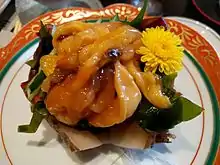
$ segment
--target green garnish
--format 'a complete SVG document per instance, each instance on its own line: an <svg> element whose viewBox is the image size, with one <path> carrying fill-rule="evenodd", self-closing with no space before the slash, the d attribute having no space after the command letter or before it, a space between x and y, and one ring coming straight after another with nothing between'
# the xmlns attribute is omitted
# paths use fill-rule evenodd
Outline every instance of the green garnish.
<svg viewBox="0 0 220 165"><path fill-rule="evenodd" d="M175 78L176 78L178 74L176 73L172 73L174 74L166 75L162 75L162 90L165 95L168 96L171 102L172 103L181 96L181 93L177 92L174 88L174 84Z"/></svg>
<svg viewBox="0 0 220 165"><path fill-rule="evenodd" d="M135 19L128 23L129 25L134 27L137 28L141 23L144 17L146 9L147 9L148 0L144 0L144 4L141 10Z"/></svg>
<svg viewBox="0 0 220 165"><path fill-rule="evenodd" d="M172 128L176 125L182 122L190 120L198 116L203 110L200 106L197 105L185 98L181 96L181 93L177 92L174 88L174 83L176 76L177 78L177 73L173 73L175 74L167 75L159 75L161 76L162 84L162 90L165 95L168 96L172 104L172 107L168 109L159 109L154 106L148 101L145 99L142 100L138 108L135 116L135 120L138 121L139 124L142 128L147 129L154 131L165 131Z"/></svg>
<svg viewBox="0 0 220 165"><path fill-rule="evenodd" d="M27 61L26 64L30 66L32 68L34 68L36 66L37 60L32 59L32 60Z"/></svg>
<svg viewBox="0 0 220 165"><path fill-rule="evenodd" d="M43 119L47 117L48 116L48 112L43 102L39 102L32 107L33 111L33 113L30 124L28 125L22 125L18 126L18 132L29 133L35 133L37 130Z"/></svg>
<svg viewBox="0 0 220 165"><path fill-rule="evenodd" d="M137 15L135 19L130 22L126 19L128 18L126 16L125 20L120 20L118 13L112 18L108 21L111 22L120 22L125 23L136 28L138 28L140 26L145 14L145 12L147 8L148 0L144 0L144 4L138 15Z"/></svg>
<svg viewBox="0 0 220 165"><path fill-rule="evenodd" d="M22 125L18 126L18 132L29 133L35 133L37 130L39 126L44 118L44 116L43 116L37 112L34 112L30 123L29 125Z"/></svg>
<svg viewBox="0 0 220 165"><path fill-rule="evenodd" d="M51 36L51 35L48 29L43 23L44 22L40 21L41 27L41 28L39 32L41 38L46 38Z"/></svg>
<svg viewBox="0 0 220 165"><path fill-rule="evenodd" d="M37 59L38 63L40 59L43 55L47 55L48 54L52 51L53 47L52 42L53 38L49 30L49 28L48 28L44 25L42 21L41 22L41 28L39 32L39 37L40 35L41 40L39 44L40 46L38 47L41 47L41 50L38 51L36 55L38 58L33 58L36 59Z"/></svg>
<svg viewBox="0 0 220 165"><path fill-rule="evenodd" d="M116 13L116 15L112 18L111 19L109 22L121 22L120 18L119 17L118 13Z"/></svg>
<svg viewBox="0 0 220 165"><path fill-rule="evenodd" d="M135 119L143 129L145 129L159 132L161 131L165 131L172 128L176 125L182 122L190 120L198 116L203 110L202 108L187 99L183 97L178 97L170 109L159 109L155 107L145 99L141 102L137 110L135 117L134 116Z"/></svg>
<svg viewBox="0 0 220 165"><path fill-rule="evenodd" d="M39 74L38 74L34 77L32 82L30 83L28 87L30 90L30 92L32 92L40 86L45 78L47 77L45 75L42 70L41 72L40 70Z"/></svg>
<svg viewBox="0 0 220 165"><path fill-rule="evenodd" d="M162 79L162 83L164 88L168 89L173 88L175 78L177 77L177 73L173 73L173 74L163 76Z"/></svg>
<svg viewBox="0 0 220 165"><path fill-rule="evenodd" d="M30 101L32 100L34 96L38 94L40 91L40 87L43 81L46 77L44 73L42 73L44 72L40 70L37 74L28 84L25 90L27 92L27 96Z"/></svg>
<svg viewBox="0 0 220 165"><path fill-rule="evenodd" d="M179 100L180 103L181 101L182 109L182 121L188 121L194 118L200 114L203 110L201 107L187 99L188 98L180 97Z"/></svg>
<svg viewBox="0 0 220 165"><path fill-rule="evenodd" d="M40 93L41 89L40 85L39 87L35 89L35 90L30 93L28 91L28 99L31 103L33 101L35 96L36 96Z"/></svg>

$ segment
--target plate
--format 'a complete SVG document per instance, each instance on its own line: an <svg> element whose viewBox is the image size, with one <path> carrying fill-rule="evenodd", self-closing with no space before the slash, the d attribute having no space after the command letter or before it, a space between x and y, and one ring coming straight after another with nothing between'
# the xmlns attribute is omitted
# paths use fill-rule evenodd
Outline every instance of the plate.
<svg viewBox="0 0 220 165"><path fill-rule="evenodd" d="M0 164L27 165L43 165L50 161L50 164L57 165L63 164L68 165L76 165L80 164L93 165L126 165L132 164L139 165L145 164L154 165L189 165L193 164L198 165L219 163L217 159L217 153L219 142L219 113L220 91L218 85L220 82L220 65L216 50L220 42L217 38L213 48L210 44L215 40L211 36L207 37L208 41L203 37L210 31L205 31L203 35L190 28L191 24L175 18L165 18L171 30L182 38L186 53L184 59L184 69L180 72L175 84L176 89L192 101L202 106L205 110L200 116L189 122L182 123L170 131L176 135L176 139L171 144L158 144L153 146L153 148L144 150L131 150L119 148L108 145L95 149L78 153L72 153L57 141L57 134L49 126L46 122L42 124L36 134L25 134L17 133L17 127L19 124L28 123L31 116L29 104L24 95L20 87L20 82L26 80L29 70L28 66L24 65L27 60L31 58L38 44L39 40L36 35L40 27L40 19L45 23L52 23L56 25L69 21L74 20L97 19L101 17L105 18L109 18L118 13L120 17L124 17L129 16L129 19L135 18L139 10L132 6L123 4L117 4L98 10L94 10L82 8L71 8L58 10L41 16L28 23L16 36L7 47L0 49L0 82L0 98L1 118L0 125L1 131L0 154Z"/></svg>

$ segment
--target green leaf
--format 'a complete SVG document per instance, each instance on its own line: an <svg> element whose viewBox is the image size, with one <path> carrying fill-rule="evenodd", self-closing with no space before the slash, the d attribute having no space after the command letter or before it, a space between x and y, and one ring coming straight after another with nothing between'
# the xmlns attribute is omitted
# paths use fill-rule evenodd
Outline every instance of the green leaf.
<svg viewBox="0 0 220 165"><path fill-rule="evenodd" d="M32 117L31 121L29 125L22 125L18 126L18 132L29 133L35 133L37 130L39 126L44 118L45 117L40 114L36 112L34 112L32 116Z"/></svg>
<svg viewBox="0 0 220 165"><path fill-rule="evenodd" d="M163 87L166 88L173 88L175 78L177 77L177 73L173 73L173 74L163 76L162 81Z"/></svg>
<svg viewBox="0 0 220 165"><path fill-rule="evenodd" d="M41 56L46 55L50 53L53 49L53 47L52 42L53 38L48 28L44 25L42 21L41 22L41 28L39 32L41 40L40 44L39 42L39 47L41 47L41 51L40 49L38 53L36 49L36 53L37 52L36 56L43 57ZM40 58L37 59L40 60Z"/></svg>
<svg viewBox="0 0 220 165"><path fill-rule="evenodd" d="M43 119L47 117L48 116L48 112L46 108L45 109L45 104L43 102L39 102L33 106L32 107L33 114L31 120L30 124L28 125L22 125L18 126L18 132L31 133L35 133L40 125Z"/></svg>
<svg viewBox="0 0 220 165"><path fill-rule="evenodd" d="M39 97L41 97L43 101L46 97L47 95L47 93L42 91L43 90L40 90L39 95Z"/></svg>
<svg viewBox="0 0 220 165"><path fill-rule="evenodd" d="M32 68L34 68L37 62L38 61L33 59L26 62L26 64L30 66Z"/></svg>
<svg viewBox="0 0 220 165"><path fill-rule="evenodd" d="M159 109L155 107L150 103L146 100L142 100L142 101L135 115L135 119L143 129L159 132L166 131L169 129L173 128L173 127L181 122L181 108L179 111L179 106L181 105L175 104L171 107L173 108L167 109Z"/></svg>
<svg viewBox="0 0 220 165"><path fill-rule="evenodd" d="M34 90L38 89L40 85L41 85L43 81L46 77L42 70L40 70L36 76L31 80L27 87L28 89L26 90L29 90L30 95Z"/></svg>
<svg viewBox="0 0 220 165"><path fill-rule="evenodd" d="M37 102L37 103L33 105L33 112L36 111L40 113L42 115L47 115L48 113L47 109L46 111L46 105L45 107L44 101L41 101Z"/></svg>
<svg viewBox="0 0 220 165"><path fill-rule="evenodd" d="M41 92L41 85L43 81L46 77L42 70L39 70L39 71L32 79L28 84L25 89L25 93L27 94L27 97L29 101L32 101L33 98Z"/></svg>
<svg viewBox="0 0 220 165"><path fill-rule="evenodd" d="M116 13L116 15L108 22L120 22L120 19L118 13Z"/></svg>
<svg viewBox="0 0 220 165"><path fill-rule="evenodd" d="M141 23L143 19L147 8L148 0L144 0L144 4L140 12L139 13L136 18L129 23L128 22L129 25L134 27L137 28Z"/></svg>
<svg viewBox="0 0 220 165"><path fill-rule="evenodd" d="M136 112L134 117L141 127L145 129L159 132L163 131L167 131L167 130L172 128L178 124L182 122L191 120L196 117L202 112L202 108L183 97L178 97L170 109L158 109L151 104L147 100L143 99L140 104Z"/></svg>
<svg viewBox="0 0 220 165"><path fill-rule="evenodd" d="M41 28L39 32L41 38L46 38L51 36L51 34L50 34L48 29L47 28L43 23L44 22L40 21L41 24Z"/></svg>
<svg viewBox="0 0 220 165"><path fill-rule="evenodd" d="M174 82L178 74L176 73L172 73L174 74L166 75L162 75L162 88L163 86L162 90L165 95L168 96L171 102L172 103L181 96L181 93L177 92L176 91L174 88Z"/></svg>
<svg viewBox="0 0 220 165"><path fill-rule="evenodd" d="M182 121L188 121L194 118L200 114L203 110L202 108L189 100L183 97L180 97L179 100L181 102L182 106Z"/></svg>
<svg viewBox="0 0 220 165"><path fill-rule="evenodd" d="M26 90L28 91L27 93L28 95L27 94L27 98L31 103L35 96L36 96L40 93L41 89L41 86L40 86L31 92L29 91L31 90Z"/></svg>

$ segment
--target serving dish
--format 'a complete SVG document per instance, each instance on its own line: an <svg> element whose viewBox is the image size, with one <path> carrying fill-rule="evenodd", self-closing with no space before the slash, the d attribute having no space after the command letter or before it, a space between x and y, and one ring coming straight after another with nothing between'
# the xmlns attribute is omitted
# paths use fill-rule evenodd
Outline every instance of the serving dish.
<svg viewBox="0 0 220 165"><path fill-rule="evenodd" d="M71 156L65 153L63 147L56 140L56 134L45 122L37 134L32 136L17 134L17 124L26 122L30 117L28 113L29 106L24 97L22 92L19 87L19 83L24 80L27 74L27 67L23 64L31 57L37 46L36 32L38 32L40 27L40 20L45 23L60 24L71 20L96 19L102 17L109 18L118 13L120 17L129 16L130 20L137 15L138 10L132 6L121 4L116 4L103 9L97 10L78 8L64 9L45 14L37 18L26 25L23 28L8 46L0 50L2 59L0 63L1 71L1 82L0 89L2 94L0 98L1 104L1 130L2 142L0 148L3 154L3 159L1 163L10 164L44 164L50 156L51 163L56 164L80 164L79 161L83 164L123 164L128 159L131 164L132 161L142 157L152 156L152 159L145 160L145 163L153 162L159 164L198 164L213 163L216 159L219 137L219 104L220 92L218 87L220 72L219 59L215 50L201 35L189 27L177 21L170 19L166 19L172 31L181 37L185 48L187 52L184 58L184 68L176 82L175 86L178 90L188 82L187 88L181 89L183 94L206 109L201 116L197 118L191 123L185 123L171 131L178 137L170 144L156 146L151 149L137 153L139 157L131 158L130 153L136 151L129 151L117 148L108 147L100 148L94 151L87 151L83 155L95 153L95 155L90 161L80 160L76 154L71 153ZM163 154L151 154L152 151ZM19 152L22 147L23 153ZM56 160L53 155L56 155Z"/></svg>

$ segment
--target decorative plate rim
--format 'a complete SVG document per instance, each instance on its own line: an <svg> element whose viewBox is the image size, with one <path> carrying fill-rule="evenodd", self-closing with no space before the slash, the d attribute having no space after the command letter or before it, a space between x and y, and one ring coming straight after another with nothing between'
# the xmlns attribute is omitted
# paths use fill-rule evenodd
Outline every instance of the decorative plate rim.
<svg viewBox="0 0 220 165"><path fill-rule="evenodd" d="M13 60L15 61L17 60L16 55L19 52L29 44L32 43L36 36L35 32L39 31L39 21L42 20L47 23L53 23L57 24L62 23L62 19L69 21L69 20L96 19L101 17L106 18L112 17L115 13L119 13L121 17L125 17L128 8L129 9L127 15L131 19L138 13L138 9L133 6L126 4L114 4L105 8L96 10L84 8L74 8L76 7L70 8L62 9L50 12L40 16L36 18L24 26L21 30L8 45L0 50L0 69L3 69L0 73L0 84L7 71L5 72L6 67L11 67L13 64ZM211 45L199 34L194 30L187 26L179 22L168 19L166 19L171 28L171 31L179 35L183 40L190 41L196 45L197 43L204 44L199 46L206 46L211 52L209 52L208 60L211 60L211 64L213 65L213 60L217 59L217 64L214 62L215 66L220 72L220 67L216 66L219 62L217 54ZM208 63L203 59L198 56L193 58L195 60L203 67L205 68L205 73L210 73L206 70L210 70ZM219 80L213 81L213 80L218 78L213 77L209 78L210 74L207 75L212 83L211 83L215 88L214 92L217 96L220 103L220 91L216 90L216 83L220 82L220 74L219 72ZM195 51L201 51L198 49L194 50L193 45L186 44L185 46L190 53L190 54L195 55ZM213 158L219 161L220 153L220 148L219 151ZM76 19L72 19L72 17L75 17L74 12L77 16L77 11L81 14L81 18L76 16ZM187 38L187 32L188 34L191 32L196 36L191 36L193 38L192 41L189 35ZM181 34L178 30L178 26L183 27L183 31ZM219 130L217 133L218 139L219 139ZM219 146L219 140L216 145ZM186 34L183 33L185 28ZM219 122L218 117L216 122ZM216 160L216 164L218 163ZM217 104L218 106L218 101Z"/></svg>

